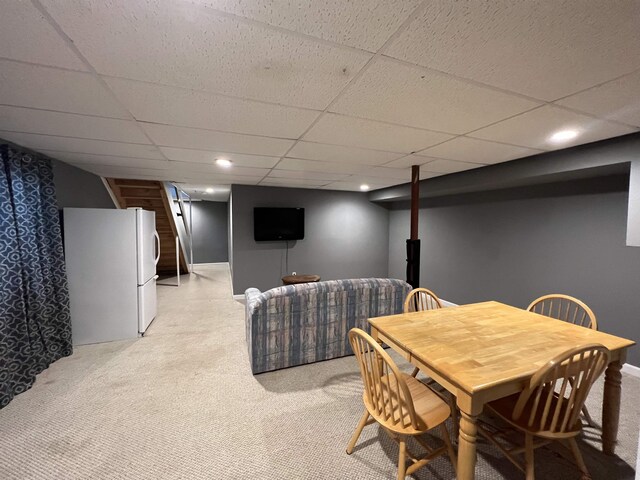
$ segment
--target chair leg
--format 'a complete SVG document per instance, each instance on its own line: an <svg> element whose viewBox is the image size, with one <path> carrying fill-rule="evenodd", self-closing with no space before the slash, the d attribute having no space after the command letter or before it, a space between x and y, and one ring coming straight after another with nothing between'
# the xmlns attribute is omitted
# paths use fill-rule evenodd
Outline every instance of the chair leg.
<svg viewBox="0 0 640 480"><path fill-rule="evenodd" d="M599 426L598 425L591 416L586 406L587 405L583 405L582 410L581 412L588 425L593 428L598 428Z"/></svg>
<svg viewBox="0 0 640 480"><path fill-rule="evenodd" d="M419 368L417 367L416 366L411 374L411 376L415 378L419 372Z"/></svg>
<svg viewBox="0 0 640 480"><path fill-rule="evenodd" d="M455 395L451 393L449 393L448 401L451 412L451 417L452 419L454 436L455 436L455 432L459 432L459 413L457 405L457 399Z"/></svg>
<svg viewBox="0 0 640 480"><path fill-rule="evenodd" d="M400 436L398 440L399 446L398 472L397 479L400 480L404 480L406 475L406 440L404 436Z"/></svg>
<svg viewBox="0 0 640 480"><path fill-rule="evenodd" d="M583 475L583 478L591 478L583 459L582 455L580 451L575 438L573 437L567 439L569 445L575 459L577 465L579 469Z"/></svg>
<svg viewBox="0 0 640 480"><path fill-rule="evenodd" d="M533 440L533 436L529 434L525 434L525 462L526 476L526 480L535 480L534 469L534 455Z"/></svg>
<svg viewBox="0 0 640 480"><path fill-rule="evenodd" d="M448 455L455 471L457 477L457 458L454 450L452 446L450 437L448 431L444 423L440 425L443 439L447 449Z"/></svg>
<svg viewBox="0 0 640 480"><path fill-rule="evenodd" d="M369 413L366 409L358 424L354 433L351 438L346 450L346 454L351 454L360 435L369 418Z"/></svg>

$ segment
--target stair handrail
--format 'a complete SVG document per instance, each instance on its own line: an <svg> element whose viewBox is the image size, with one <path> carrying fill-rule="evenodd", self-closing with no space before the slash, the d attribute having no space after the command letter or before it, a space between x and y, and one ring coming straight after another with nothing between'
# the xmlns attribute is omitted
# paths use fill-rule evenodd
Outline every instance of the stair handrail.
<svg viewBox="0 0 640 480"><path fill-rule="evenodd" d="M182 217L186 235L189 242L189 255L190 271L193 271L193 240L192 236L193 208L191 196L175 184L171 183L175 190L176 200L178 204L179 211L178 215ZM189 203L189 220L186 219L183 197L186 197Z"/></svg>

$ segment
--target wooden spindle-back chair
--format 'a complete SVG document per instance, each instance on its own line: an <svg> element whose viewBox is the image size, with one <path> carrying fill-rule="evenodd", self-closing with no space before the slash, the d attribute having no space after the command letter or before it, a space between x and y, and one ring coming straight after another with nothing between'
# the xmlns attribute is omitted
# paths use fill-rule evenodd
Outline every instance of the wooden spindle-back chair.
<svg viewBox="0 0 640 480"><path fill-rule="evenodd" d="M416 288L410 291L405 300L403 309L404 313L442 308L442 303L435 293L425 288Z"/></svg>
<svg viewBox="0 0 640 480"><path fill-rule="evenodd" d="M526 388L520 393L488 403L486 407L525 434L525 463L524 468L512 455L523 452L523 448L507 449L485 428L481 427L479 431L504 452L512 463L525 472L527 480L534 479L534 449L553 440L563 440L567 442L578 466L584 477L589 475L575 439L581 431L580 413L589 392L595 380L602 374L609 362L610 352L605 346L593 344L571 349L555 357L542 367L533 375ZM542 437L544 442L534 445L533 437Z"/></svg>
<svg viewBox="0 0 640 480"><path fill-rule="evenodd" d="M449 406L434 392L416 379L400 371L393 360L373 338L361 329L352 329L349 333L349 340L358 362L364 387L363 399L365 411L346 449L350 455L364 427L375 422L379 423L399 445L398 479L403 479L438 456L447 453L456 469L456 458L444 423L450 416ZM420 436L433 428L439 425L445 446L433 450ZM427 451L427 455L419 458L413 455L407 448L406 441L407 436L413 436ZM407 455L413 463L406 467Z"/></svg>
<svg viewBox="0 0 640 480"><path fill-rule="evenodd" d="M527 309L529 311L592 329L597 330L597 321L594 313L585 303L578 299L567 295L559 294L551 294L540 297L532 302Z"/></svg>
<svg viewBox="0 0 640 480"><path fill-rule="evenodd" d="M567 295L559 294L549 294L538 298L531 303L527 309L529 311L574 324L595 330L597 330L597 319L591 308L579 299ZM597 424L593 419L586 406L583 406L582 412L588 425L597 428Z"/></svg>

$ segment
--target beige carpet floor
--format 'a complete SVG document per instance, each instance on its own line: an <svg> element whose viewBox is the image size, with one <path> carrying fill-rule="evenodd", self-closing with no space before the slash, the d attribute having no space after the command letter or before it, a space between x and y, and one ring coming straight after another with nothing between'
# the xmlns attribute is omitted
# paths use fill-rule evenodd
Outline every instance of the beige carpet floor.
<svg viewBox="0 0 640 480"><path fill-rule="evenodd" d="M159 314L143 339L78 347L71 357L58 361L40 375L33 388L15 398L0 414L0 479L374 479L395 478L397 448L375 424L366 428L353 455L345 455L345 446L362 412L360 379L353 356L254 376L250 372L244 337L244 306L232 299L228 265L201 265L192 276L184 276L182 287L159 286ZM617 457L606 457L597 448L597 440L580 444L594 479L633 479L638 436L640 379L623 376L623 408ZM540 479L579 478L577 471L561 450L544 448L536 452L536 473ZM483 440L479 443L478 479L524 478ZM454 474L448 460L442 458L417 473L415 478L454 479ZM593 415L599 417L602 385L599 381L588 402Z"/></svg>

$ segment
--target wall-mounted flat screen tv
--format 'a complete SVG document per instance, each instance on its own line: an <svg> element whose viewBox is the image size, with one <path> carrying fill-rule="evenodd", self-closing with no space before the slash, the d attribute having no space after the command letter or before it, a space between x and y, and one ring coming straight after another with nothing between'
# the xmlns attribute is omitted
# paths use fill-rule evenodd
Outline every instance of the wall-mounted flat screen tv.
<svg viewBox="0 0 640 480"><path fill-rule="evenodd" d="M300 240L304 238L304 208L276 208L256 207L254 210L254 241Z"/></svg>

